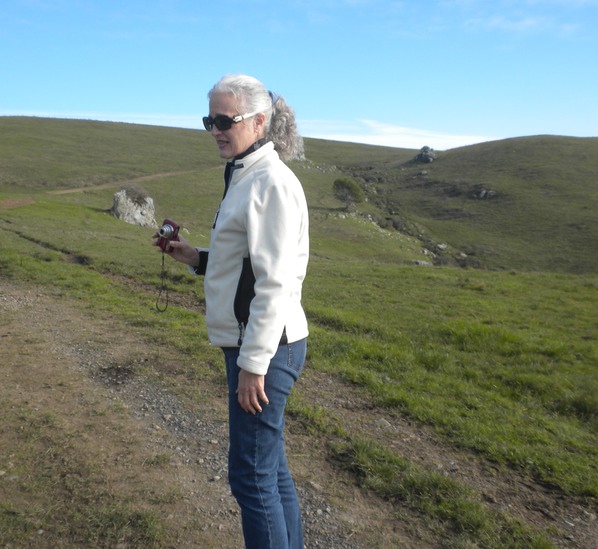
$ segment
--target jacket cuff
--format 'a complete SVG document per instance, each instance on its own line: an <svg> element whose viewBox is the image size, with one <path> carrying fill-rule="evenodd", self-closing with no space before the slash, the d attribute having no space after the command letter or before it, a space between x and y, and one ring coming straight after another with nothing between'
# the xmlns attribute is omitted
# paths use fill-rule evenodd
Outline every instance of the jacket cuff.
<svg viewBox="0 0 598 549"><path fill-rule="evenodd" d="M240 356L237 360L237 366L242 369L252 374L259 375L266 375L268 370L269 364L264 365L256 363L252 361L245 361Z"/></svg>
<svg viewBox="0 0 598 549"><path fill-rule="evenodd" d="M199 262L197 266L189 266L189 270L192 274L199 275L205 275L208 261L208 256L209 254L207 250L197 248L199 258L198 260Z"/></svg>

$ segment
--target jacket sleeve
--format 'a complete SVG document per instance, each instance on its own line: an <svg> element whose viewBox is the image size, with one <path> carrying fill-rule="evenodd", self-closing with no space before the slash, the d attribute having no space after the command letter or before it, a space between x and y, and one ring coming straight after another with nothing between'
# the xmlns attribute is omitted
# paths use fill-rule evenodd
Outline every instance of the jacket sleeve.
<svg viewBox="0 0 598 549"><path fill-rule="evenodd" d="M256 374L265 375L270 361L276 352L285 328L286 319L292 299L300 290L300 282L297 277L299 240L303 231L307 231L303 190L295 175L281 174L283 181L264 183L255 186L250 197L246 220L246 224L249 253L255 277L255 296L251 302L249 319L241 347L238 362L239 367Z"/></svg>

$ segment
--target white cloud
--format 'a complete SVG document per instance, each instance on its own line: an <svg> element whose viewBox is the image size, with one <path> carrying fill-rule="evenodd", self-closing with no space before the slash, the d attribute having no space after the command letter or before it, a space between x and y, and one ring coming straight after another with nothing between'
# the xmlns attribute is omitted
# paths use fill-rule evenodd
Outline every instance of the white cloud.
<svg viewBox="0 0 598 549"><path fill-rule="evenodd" d="M500 137L443 133L429 130L405 127L364 119L346 123L338 123L333 121L315 120L299 120L300 132L307 137L339 141L344 141L401 148L420 149L425 145L437 150L445 150L457 147L498 139Z"/></svg>
<svg viewBox="0 0 598 549"><path fill-rule="evenodd" d="M511 32L523 32L540 31L550 29L554 27L553 21L545 17L532 16L515 18L502 15L494 15L484 18L475 18L464 21L464 26L469 30L482 31L490 29Z"/></svg>

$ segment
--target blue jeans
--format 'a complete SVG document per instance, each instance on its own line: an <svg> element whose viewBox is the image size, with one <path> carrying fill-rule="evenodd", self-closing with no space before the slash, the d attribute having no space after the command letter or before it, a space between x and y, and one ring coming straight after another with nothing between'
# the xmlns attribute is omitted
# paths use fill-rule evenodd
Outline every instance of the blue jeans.
<svg viewBox="0 0 598 549"><path fill-rule="evenodd" d="M265 391L269 401L268 405L262 404L263 412L253 415L243 410L237 400L237 392L239 368L237 364L239 348L224 348L229 391L229 481L231 490L241 509L243 533L247 549L303 549L303 539L301 517L296 491L287 463L284 444L284 411L289 394L303 367L306 354L306 339L291 344L280 345L277 352L271 361L265 379Z"/></svg>

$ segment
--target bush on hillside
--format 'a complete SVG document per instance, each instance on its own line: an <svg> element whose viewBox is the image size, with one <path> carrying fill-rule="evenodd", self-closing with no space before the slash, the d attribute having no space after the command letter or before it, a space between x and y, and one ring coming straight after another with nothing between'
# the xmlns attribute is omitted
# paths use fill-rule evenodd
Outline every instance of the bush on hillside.
<svg viewBox="0 0 598 549"><path fill-rule="evenodd" d="M353 179L344 177L335 180L333 184L333 189L335 197L344 202L345 202L347 209L350 205L363 202L365 198L363 190L361 188Z"/></svg>

